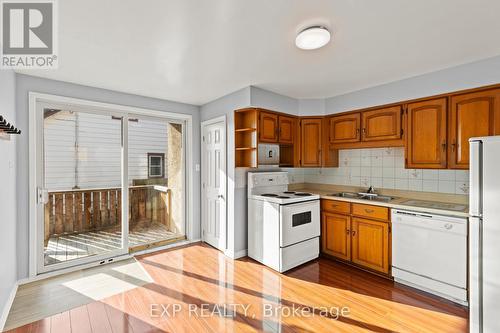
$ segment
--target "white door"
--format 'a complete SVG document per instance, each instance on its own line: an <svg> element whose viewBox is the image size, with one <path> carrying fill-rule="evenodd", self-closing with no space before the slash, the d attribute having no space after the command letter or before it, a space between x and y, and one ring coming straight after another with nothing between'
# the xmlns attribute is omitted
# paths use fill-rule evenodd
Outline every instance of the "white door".
<svg viewBox="0 0 500 333"><path fill-rule="evenodd" d="M227 178L226 171L226 127L225 118L216 118L202 123L202 195L202 240L222 251L224 251L226 244L226 203L227 191L226 182Z"/></svg>

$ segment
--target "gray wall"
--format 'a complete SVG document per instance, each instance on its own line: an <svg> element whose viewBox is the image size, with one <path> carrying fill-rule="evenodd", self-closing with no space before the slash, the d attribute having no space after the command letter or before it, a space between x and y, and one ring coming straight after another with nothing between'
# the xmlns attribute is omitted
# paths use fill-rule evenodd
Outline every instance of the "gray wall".
<svg viewBox="0 0 500 333"><path fill-rule="evenodd" d="M5 306L13 287L17 280L16 241L16 200L16 143L19 139L19 135L11 135L11 141L0 139L0 228L0 252L2 255L2 262L0 272L0 315L3 313ZM16 117L15 106L15 72L8 70L0 70L0 114L7 118L8 121L19 127ZM4 323L0 322L0 331Z"/></svg>
<svg viewBox="0 0 500 333"><path fill-rule="evenodd" d="M333 97L326 99L326 114L336 113L412 99L430 96L465 89L500 83L500 56L495 57L434 72L358 91L343 95Z"/></svg>
<svg viewBox="0 0 500 333"><path fill-rule="evenodd" d="M140 96L96 88L18 74L16 81L17 124L25 132L17 141L18 158L17 179L18 193L17 197L18 203L17 237L18 265L18 278L22 279L28 277L29 255L29 248L25 245L29 243L29 190L28 157L29 99L28 95L29 91L83 99L163 111L173 112L193 115L193 147L192 156L193 166L200 163L200 129L199 108L196 106ZM200 238L200 173L194 170L193 189L193 221L194 229L192 233L194 239Z"/></svg>

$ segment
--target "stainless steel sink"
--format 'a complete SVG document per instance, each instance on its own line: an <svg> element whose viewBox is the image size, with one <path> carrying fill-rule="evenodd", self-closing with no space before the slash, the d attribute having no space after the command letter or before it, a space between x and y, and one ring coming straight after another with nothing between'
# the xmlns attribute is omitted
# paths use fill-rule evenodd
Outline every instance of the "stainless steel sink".
<svg viewBox="0 0 500 333"><path fill-rule="evenodd" d="M336 197L337 197L357 199L371 201L385 202L389 202L394 199L396 198L393 197L374 194L361 193L347 192L340 192L338 193L334 193L330 195Z"/></svg>
<svg viewBox="0 0 500 333"><path fill-rule="evenodd" d="M335 193L331 194L331 196L347 198L358 198L361 196L357 193L351 192L341 192L339 193Z"/></svg>

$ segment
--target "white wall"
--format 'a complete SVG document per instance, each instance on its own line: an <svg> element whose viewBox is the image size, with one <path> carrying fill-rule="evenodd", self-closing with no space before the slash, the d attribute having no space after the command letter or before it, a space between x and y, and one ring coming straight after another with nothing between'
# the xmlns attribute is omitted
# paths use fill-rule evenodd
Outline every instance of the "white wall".
<svg viewBox="0 0 500 333"><path fill-rule="evenodd" d="M11 135L11 141L0 139L0 225L1 229L0 236L0 251L2 258L0 273L0 331L2 330L5 318L1 317L3 313L7 310L6 305L12 290L17 280L17 264L16 241L17 214L16 210L17 204L16 170L17 166L16 149L16 143L19 139L19 135ZM8 70L0 70L0 114L16 126L23 130L25 129L19 126L16 118L15 105L15 72Z"/></svg>
<svg viewBox="0 0 500 333"><path fill-rule="evenodd" d="M199 107L191 105L135 95L52 80L24 75L16 73L16 87L15 91L16 97L17 123L23 134L16 141L18 163L17 172L17 215L17 242L18 264L18 274L19 280L28 277L29 256L29 176L28 170L29 112L28 94L30 91L102 102L176 113L189 114L193 117L192 126L193 134L191 138L193 145L192 155L193 187L192 199L193 211L191 212L193 220L193 229L189 231L193 239L200 239L200 173L195 171L195 165L200 163L200 134Z"/></svg>
<svg viewBox="0 0 500 333"><path fill-rule="evenodd" d="M446 93L469 88L473 88L487 85L500 83L500 56L484 60L458 66L386 84L326 99L326 114L337 113L385 104Z"/></svg>

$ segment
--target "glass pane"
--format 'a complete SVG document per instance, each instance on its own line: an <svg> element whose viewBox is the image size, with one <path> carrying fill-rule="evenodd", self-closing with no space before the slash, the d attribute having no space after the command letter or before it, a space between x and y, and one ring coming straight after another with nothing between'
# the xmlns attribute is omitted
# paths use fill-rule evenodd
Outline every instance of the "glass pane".
<svg viewBox="0 0 500 333"><path fill-rule="evenodd" d="M135 122L130 121L128 130L129 162L129 247L140 250L145 246L162 245L168 242L185 238L184 207L184 196L183 187L184 181L182 143L182 125L171 123L163 119L139 118ZM148 169L148 156L149 158L149 172ZM155 156L150 154L159 154Z"/></svg>
<svg viewBox="0 0 500 333"><path fill-rule="evenodd" d="M45 187L48 191L48 201L45 205L44 232L44 252L45 266L90 256L99 255L122 248L121 231L121 120L108 116L87 113L46 109L44 113L44 177Z"/></svg>

